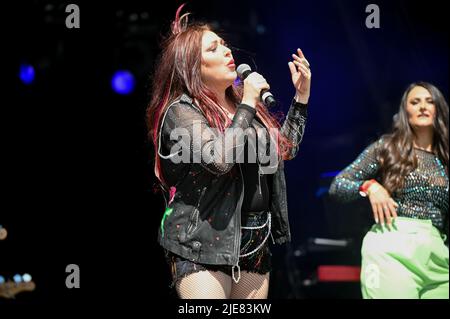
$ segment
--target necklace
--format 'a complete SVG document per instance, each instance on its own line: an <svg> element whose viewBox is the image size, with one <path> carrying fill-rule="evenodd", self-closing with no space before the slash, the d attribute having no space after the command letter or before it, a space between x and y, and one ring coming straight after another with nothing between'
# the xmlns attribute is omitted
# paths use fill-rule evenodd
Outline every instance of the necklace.
<svg viewBox="0 0 450 319"><path fill-rule="evenodd" d="M434 154L436 153L433 151L428 150L424 148L416 146L414 146L414 148L425 152L427 153Z"/></svg>

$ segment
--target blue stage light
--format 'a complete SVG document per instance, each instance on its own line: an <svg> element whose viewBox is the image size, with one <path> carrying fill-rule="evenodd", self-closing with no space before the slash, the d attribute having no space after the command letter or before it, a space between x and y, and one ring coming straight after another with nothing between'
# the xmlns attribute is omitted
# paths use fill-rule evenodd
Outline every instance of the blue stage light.
<svg viewBox="0 0 450 319"><path fill-rule="evenodd" d="M22 276L18 274L16 274L15 276L14 274L13 280L15 283L19 283L22 282Z"/></svg>
<svg viewBox="0 0 450 319"><path fill-rule="evenodd" d="M320 177L323 178L331 178L336 176L342 171L332 171L328 172L325 172L320 174Z"/></svg>
<svg viewBox="0 0 450 319"><path fill-rule="evenodd" d="M125 94L123 95L129 94L134 90L135 84L135 79L132 73L126 70L120 70L116 72L115 72L112 78L111 84L114 91L119 94Z"/></svg>
<svg viewBox="0 0 450 319"><path fill-rule="evenodd" d="M19 77L24 84L29 85L34 81L35 77L35 70L33 66L29 64L21 64L20 66L19 73Z"/></svg>
<svg viewBox="0 0 450 319"><path fill-rule="evenodd" d="M32 279L31 275L27 273L26 273L22 275L22 278L23 282L30 282Z"/></svg>

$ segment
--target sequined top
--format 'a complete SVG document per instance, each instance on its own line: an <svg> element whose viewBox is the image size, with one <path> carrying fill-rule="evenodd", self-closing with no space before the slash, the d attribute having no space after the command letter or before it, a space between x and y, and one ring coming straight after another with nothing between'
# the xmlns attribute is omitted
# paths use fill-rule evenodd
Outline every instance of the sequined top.
<svg viewBox="0 0 450 319"><path fill-rule="evenodd" d="M414 149L418 160L418 167L406 176L403 187L396 190L392 197L399 205L397 212L398 216L421 219L428 219L432 221L433 225L442 232L448 232L448 211L449 189L449 180L445 168L437 156L432 153L418 149ZM359 189L365 180L375 179L379 180L379 164L377 160L377 149L383 141L381 139L366 148L358 157L355 161L342 171L334 180L330 187L329 193L341 201L346 202L359 198Z"/></svg>

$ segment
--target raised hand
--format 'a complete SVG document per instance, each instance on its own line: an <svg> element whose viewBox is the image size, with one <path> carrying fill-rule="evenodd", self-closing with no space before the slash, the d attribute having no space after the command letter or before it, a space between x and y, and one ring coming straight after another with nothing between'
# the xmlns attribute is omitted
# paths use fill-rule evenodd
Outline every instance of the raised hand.
<svg viewBox="0 0 450 319"><path fill-rule="evenodd" d="M296 95L295 97L296 101L307 105L310 94L311 80L311 74L310 65L303 53L301 49L297 49L297 54L292 54L293 61L288 63L291 74L293 84L296 91Z"/></svg>

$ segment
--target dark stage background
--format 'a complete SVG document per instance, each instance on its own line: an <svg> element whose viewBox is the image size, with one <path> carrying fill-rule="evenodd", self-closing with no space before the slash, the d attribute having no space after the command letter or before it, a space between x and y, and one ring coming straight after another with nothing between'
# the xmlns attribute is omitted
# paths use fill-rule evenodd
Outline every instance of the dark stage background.
<svg viewBox="0 0 450 319"><path fill-rule="evenodd" d="M169 274L162 252L156 241L157 231L164 209L161 194L154 193L153 158L151 144L147 141L144 114L150 96L149 85L161 35L165 33L180 1L74 1L80 6L81 29L67 29L65 7L71 2L35 0L18 2L4 7L1 31L3 76L2 123L2 196L0 222L9 232L7 239L0 242L0 275L8 278L17 273L30 273L37 287L35 291L18 295L14 302L0 299L0 303L37 304L107 303L116 306L131 303L138 305L151 304L151 292L166 300L175 297L169 288ZM214 24L231 45L241 50L234 55L237 63L248 63L265 76L280 104L274 111L286 112L294 93L287 64L295 48L301 47L311 64L313 74L308 123L299 155L295 160L286 164L289 206L293 240L290 245L274 248L275 265L270 292L270 298L360 298L358 283L323 283L316 280L315 271L319 265L359 265L360 240L372 221L365 201L348 206L337 205L327 198L327 188L333 176L352 161L365 147L388 129L403 92L409 83L420 80L432 82L443 91L448 101L448 32L444 25L448 15L440 1L415 2L407 1L319 1L190 1L186 8L195 20L205 20ZM111 78L116 70L130 70L135 80L134 90L125 96L111 89ZM365 27L366 5L375 3L380 7L381 29L369 29ZM79 265L81 289L65 288L65 266L73 263ZM26 85L19 77L19 67L24 64L33 65L35 74L34 81ZM314 238L345 240L344 246L314 244Z"/></svg>

